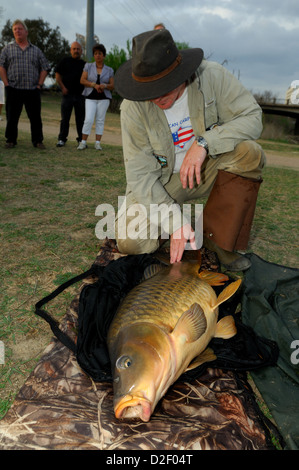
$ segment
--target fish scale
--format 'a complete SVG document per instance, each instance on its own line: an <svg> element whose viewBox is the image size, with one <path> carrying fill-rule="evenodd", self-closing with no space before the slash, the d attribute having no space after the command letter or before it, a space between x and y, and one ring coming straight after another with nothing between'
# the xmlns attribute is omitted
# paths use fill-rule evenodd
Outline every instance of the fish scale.
<svg viewBox="0 0 299 470"><path fill-rule="evenodd" d="M169 267L162 270L162 271L133 289L122 302L115 320L111 326L111 335L115 335L120 327L128 321L132 322L137 321L147 321L156 323L158 318L159 323L165 323L173 329L179 317L195 302L199 302L204 308L211 300L216 300L216 296L213 289L205 282L201 281L198 277L197 271L193 274L184 274L173 278L167 274L172 272Z"/></svg>

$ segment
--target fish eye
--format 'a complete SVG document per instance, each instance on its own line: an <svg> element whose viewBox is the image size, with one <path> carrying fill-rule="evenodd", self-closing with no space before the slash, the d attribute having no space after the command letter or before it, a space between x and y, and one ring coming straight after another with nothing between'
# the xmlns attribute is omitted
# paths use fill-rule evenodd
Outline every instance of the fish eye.
<svg viewBox="0 0 299 470"><path fill-rule="evenodd" d="M130 367L132 363L132 361L130 357L128 356L122 356L118 358L116 362L116 367L122 369L126 369Z"/></svg>

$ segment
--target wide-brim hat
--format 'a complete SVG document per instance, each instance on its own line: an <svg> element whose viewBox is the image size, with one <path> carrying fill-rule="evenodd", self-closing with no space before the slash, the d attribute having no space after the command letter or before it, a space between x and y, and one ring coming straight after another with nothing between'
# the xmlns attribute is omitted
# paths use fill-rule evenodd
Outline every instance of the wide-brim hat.
<svg viewBox="0 0 299 470"><path fill-rule="evenodd" d="M155 99L168 93L176 88L190 78L199 66L203 58L203 51L199 48L195 48L179 50L168 30L152 30L138 35L133 38L132 45L132 58L120 66L115 75L115 90L120 96L129 100L140 101Z"/></svg>

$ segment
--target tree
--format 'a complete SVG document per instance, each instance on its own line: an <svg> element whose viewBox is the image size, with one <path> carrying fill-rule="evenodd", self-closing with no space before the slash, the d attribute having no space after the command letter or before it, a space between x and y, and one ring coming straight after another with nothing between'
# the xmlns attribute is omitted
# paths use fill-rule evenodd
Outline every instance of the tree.
<svg viewBox="0 0 299 470"><path fill-rule="evenodd" d="M189 43L183 42L175 42L176 45L179 51L180 50L188 49L190 48Z"/></svg>
<svg viewBox="0 0 299 470"><path fill-rule="evenodd" d="M119 49L118 45L114 45L110 51L106 55L105 60L105 64L111 67L114 71L115 73L118 68L119 68L122 63L126 62L127 58L126 53L123 49Z"/></svg>
<svg viewBox="0 0 299 470"><path fill-rule="evenodd" d="M277 95L270 90L266 90L263 92L253 94L258 103L270 103L275 104L277 100Z"/></svg>
<svg viewBox="0 0 299 470"><path fill-rule="evenodd" d="M45 22L42 18L32 19L34 20L25 19L25 23L28 29L28 38L30 42L40 48L51 65L51 71L49 75L53 78L55 74L54 68L63 57L68 54L70 47L69 42L61 35L59 26L52 30L48 22ZM8 19L2 31L0 41L0 47L2 48L10 42L14 40L12 29L12 21Z"/></svg>
<svg viewBox="0 0 299 470"><path fill-rule="evenodd" d="M82 48L82 56L85 60L86 58L86 36L78 33L76 33L76 41L79 42ZM94 35L94 44L99 43L100 43L99 37L96 35Z"/></svg>

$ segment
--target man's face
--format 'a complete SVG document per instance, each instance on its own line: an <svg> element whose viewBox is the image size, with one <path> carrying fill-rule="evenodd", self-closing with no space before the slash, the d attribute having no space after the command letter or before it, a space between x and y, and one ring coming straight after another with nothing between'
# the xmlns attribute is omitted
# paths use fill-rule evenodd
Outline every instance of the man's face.
<svg viewBox="0 0 299 470"><path fill-rule="evenodd" d="M24 27L22 24L18 23L17 24L13 26L13 32L16 42L22 42L27 39L28 33L28 32Z"/></svg>
<svg viewBox="0 0 299 470"><path fill-rule="evenodd" d="M82 49L79 43L73 43L71 46L70 51L72 58L76 59L80 59L80 58L82 54Z"/></svg>
<svg viewBox="0 0 299 470"><path fill-rule="evenodd" d="M158 98L150 100L160 108L163 109L169 109L174 103L183 94L186 84L184 83L172 91Z"/></svg>

